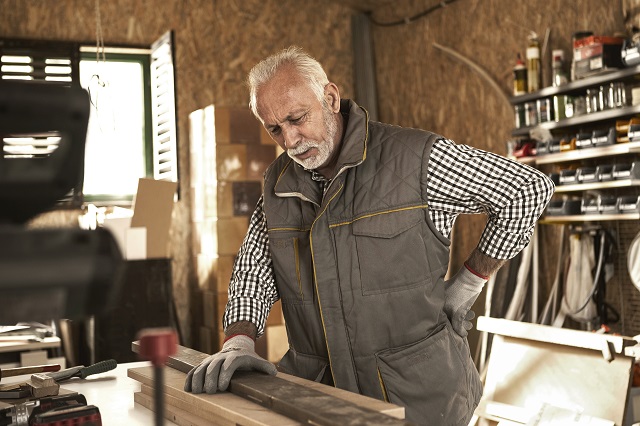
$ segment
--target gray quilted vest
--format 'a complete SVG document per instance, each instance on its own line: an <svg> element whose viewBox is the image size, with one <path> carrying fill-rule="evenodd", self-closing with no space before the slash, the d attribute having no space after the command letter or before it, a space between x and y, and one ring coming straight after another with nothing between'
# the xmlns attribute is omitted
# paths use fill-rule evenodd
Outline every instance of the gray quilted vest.
<svg viewBox="0 0 640 426"><path fill-rule="evenodd" d="M343 101L342 108L349 116L339 160L338 173L324 194L310 174L283 153L265 173L264 202L270 249L287 329L290 348L278 366L285 372L405 406L407 420L426 425L467 425L481 394L479 376L470 356L467 341L455 333L442 309L444 301L444 280L449 260L449 241L436 230L429 216L426 198L427 166L432 145L440 136L427 132L368 121L367 112L352 101Z"/></svg>

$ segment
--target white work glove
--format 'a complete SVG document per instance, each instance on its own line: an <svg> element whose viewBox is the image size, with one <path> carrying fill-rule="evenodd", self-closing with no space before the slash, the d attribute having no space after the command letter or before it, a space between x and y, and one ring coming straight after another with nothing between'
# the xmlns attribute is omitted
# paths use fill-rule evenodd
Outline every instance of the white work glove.
<svg viewBox="0 0 640 426"><path fill-rule="evenodd" d="M481 292L486 280L469 271L463 264L458 273L445 283L445 301L443 309L450 321L455 332L462 337L466 337L472 326L471 320L475 317L475 313L470 310L473 304Z"/></svg>
<svg viewBox="0 0 640 426"><path fill-rule="evenodd" d="M225 342L220 352L212 355L207 358L189 372L185 381L184 390L188 392L213 394L219 391L226 391L232 376L237 369L244 370L254 370L275 376L277 372L275 365L260 357L255 351L255 342L247 335L236 335Z"/></svg>

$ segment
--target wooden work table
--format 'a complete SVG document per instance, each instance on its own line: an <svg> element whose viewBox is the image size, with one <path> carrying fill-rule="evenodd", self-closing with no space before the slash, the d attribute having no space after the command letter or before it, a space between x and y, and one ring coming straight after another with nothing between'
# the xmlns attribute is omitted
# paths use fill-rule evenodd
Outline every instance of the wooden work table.
<svg viewBox="0 0 640 426"><path fill-rule="evenodd" d="M145 406L151 406L152 384L152 368L150 362L121 363L115 369L105 373L93 375L84 380L76 378L61 383L61 389L78 393L84 395L88 404L97 406L100 410L103 426L117 426L124 425L133 426L152 425L154 421L154 413ZM166 397L168 417L176 421L165 420L165 425L195 424L228 425L266 425L289 426L302 424L277 414L270 410L248 400L227 392L215 395L196 395L183 392L182 387L186 374L166 366L164 370ZM404 418L404 408L367 397L328 386L279 373L278 377L316 389L342 399L396 418ZM28 381L29 375L4 378L2 384Z"/></svg>

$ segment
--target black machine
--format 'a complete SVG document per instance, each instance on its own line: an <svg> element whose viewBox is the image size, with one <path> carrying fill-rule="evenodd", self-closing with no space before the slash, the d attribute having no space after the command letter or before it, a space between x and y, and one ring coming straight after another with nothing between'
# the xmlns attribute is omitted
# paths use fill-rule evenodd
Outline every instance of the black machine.
<svg viewBox="0 0 640 426"><path fill-rule="evenodd" d="M0 324L9 324L21 321L43 321L62 318L83 318L102 311L115 298L123 263L122 256L112 235L107 230L57 229L29 229L26 225L29 220L52 207L82 182L86 135L89 115L90 98L84 89L74 86L2 80L0 84ZM9 142L55 134L56 144L51 152L28 155L14 155Z"/></svg>

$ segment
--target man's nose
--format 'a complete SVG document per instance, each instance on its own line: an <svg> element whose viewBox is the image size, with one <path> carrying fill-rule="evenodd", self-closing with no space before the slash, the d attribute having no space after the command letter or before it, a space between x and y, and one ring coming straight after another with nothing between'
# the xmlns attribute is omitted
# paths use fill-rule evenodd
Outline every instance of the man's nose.
<svg viewBox="0 0 640 426"><path fill-rule="evenodd" d="M297 130L294 126L282 126L282 132L284 140L284 149L292 149L298 144L299 140L299 134Z"/></svg>

